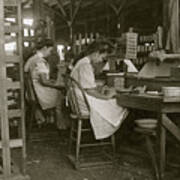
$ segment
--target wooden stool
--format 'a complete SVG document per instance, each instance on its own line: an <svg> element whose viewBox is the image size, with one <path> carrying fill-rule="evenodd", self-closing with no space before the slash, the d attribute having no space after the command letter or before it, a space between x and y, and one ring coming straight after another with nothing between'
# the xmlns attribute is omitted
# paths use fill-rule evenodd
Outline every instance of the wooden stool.
<svg viewBox="0 0 180 180"><path fill-rule="evenodd" d="M158 180L160 179L159 174L159 172L156 158L151 139L152 136L156 136L156 134L157 120L155 119L137 119L139 120L135 120L136 126L134 129L135 131L144 135L146 143L146 145L148 153L150 156L155 173L156 179ZM151 122L152 120L152 124Z"/></svg>

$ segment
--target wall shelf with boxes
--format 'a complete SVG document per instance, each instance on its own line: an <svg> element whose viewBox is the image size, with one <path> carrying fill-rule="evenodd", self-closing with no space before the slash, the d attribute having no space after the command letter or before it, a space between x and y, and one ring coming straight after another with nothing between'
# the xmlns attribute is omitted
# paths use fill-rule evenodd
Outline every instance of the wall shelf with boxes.
<svg viewBox="0 0 180 180"><path fill-rule="evenodd" d="M158 26L156 31L154 33L150 32L147 33L145 30L143 33L143 30L138 32L137 50L137 59L134 59L133 61L137 68L140 69L141 69L143 65L147 62L149 54L150 53L153 51L156 51L157 49L161 49L163 45L162 44L162 27L160 26Z"/></svg>
<svg viewBox="0 0 180 180"><path fill-rule="evenodd" d="M0 171L0 179L10 180L11 179L29 179L29 177L25 175L22 175L25 171L26 147L25 149L25 130L24 111L25 113L24 104L24 93L23 72L22 49L22 28L21 19L22 21L21 12L21 1L17 0L2 0L0 3L0 40L1 38L0 45L0 82L1 86L0 99L0 106L1 132L0 147L2 150L2 164L0 164L2 171ZM21 155L21 167L17 168L16 162L14 160L12 151L16 149ZM20 168L22 170L21 174Z"/></svg>
<svg viewBox="0 0 180 180"><path fill-rule="evenodd" d="M138 37L137 54L137 58L134 63L136 64L139 69L141 69L141 68L147 61L149 53L155 50L156 50L156 38L157 38L156 34L144 35L140 35L139 33Z"/></svg>

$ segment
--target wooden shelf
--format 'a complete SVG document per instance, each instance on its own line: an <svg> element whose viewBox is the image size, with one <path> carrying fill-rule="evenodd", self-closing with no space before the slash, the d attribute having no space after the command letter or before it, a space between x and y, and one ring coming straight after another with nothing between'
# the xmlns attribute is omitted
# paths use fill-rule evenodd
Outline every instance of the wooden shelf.
<svg viewBox="0 0 180 180"><path fill-rule="evenodd" d="M7 40L5 37L5 43L17 42L15 41L17 41L17 37L9 37Z"/></svg>
<svg viewBox="0 0 180 180"><path fill-rule="evenodd" d="M13 110L15 109L11 110L8 110L8 116L9 120L11 118L17 117L21 117L21 110L19 109L15 110L17 109Z"/></svg>
<svg viewBox="0 0 180 180"><path fill-rule="evenodd" d="M34 41L35 39L35 37L34 36L30 36L28 37L23 37L23 41Z"/></svg>
<svg viewBox="0 0 180 180"><path fill-rule="evenodd" d="M4 6L18 6L18 2L19 3L18 1L20 0L12 0L14 1L10 0L4 0Z"/></svg>
<svg viewBox="0 0 180 180"><path fill-rule="evenodd" d="M8 63L19 63L21 58L19 57L21 56L16 55L12 55L10 56L11 55L5 57L5 61Z"/></svg>
<svg viewBox="0 0 180 180"><path fill-rule="evenodd" d="M7 80L7 89L20 89L20 82L11 82Z"/></svg>
<svg viewBox="0 0 180 180"><path fill-rule="evenodd" d="M12 33L13 32L18 33L19 31L19 26L15 25L11 26L5 26L4 28L6 33Z"/></svg>
<svg viewBox="0 0 180 180"><path fill-rule="evenodd" d="M10 143L10 148L16 148L24 146L23 145L23 140L21 139L14 139L9 141ZM0 141L0 149L2 149L2 141Z"/></svg>
<svg viewBox="0 0 180 180"><path fill-rule="evenodd" d="M24 175L14 174L12 176L8 177L8 180L30 180L31 179L28 175ZM0 175L0 180L4 180L4 176Z"/></svg>

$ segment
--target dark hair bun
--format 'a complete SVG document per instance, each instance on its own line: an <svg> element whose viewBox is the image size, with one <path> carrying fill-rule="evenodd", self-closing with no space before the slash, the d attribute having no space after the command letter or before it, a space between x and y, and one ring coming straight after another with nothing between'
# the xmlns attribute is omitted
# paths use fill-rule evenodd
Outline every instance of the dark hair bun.
<svg viewBox="0 0 180 180"><path fill-rule="evenodd" d="M100 40L97 40L91 43L87 48L87 54L89 54L93 52L99 51L101 53L107 52L108 53L112 53L110 52L114 49L114 45L109 41L105 39L101 40L103 39L98 39Z"/></svg>

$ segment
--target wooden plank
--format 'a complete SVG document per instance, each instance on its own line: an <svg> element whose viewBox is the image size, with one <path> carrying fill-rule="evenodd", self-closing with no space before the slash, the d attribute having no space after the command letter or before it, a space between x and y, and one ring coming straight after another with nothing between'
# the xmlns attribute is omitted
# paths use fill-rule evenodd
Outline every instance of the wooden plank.
<svg viewBox="0 0 180 180"><path fill-rule="evenodd" d="M24 175L16 174L18 175L14 174L13 175L5 179L8 180L30 180L30 177L28 175ZM4 176L1 175L0 178L0 180L4 180Z"/></svg>
<svg viewBox="0 0 180 180"><path fill-rule="evenodd" d="M4 42L4 25L3 27L4 21L4 1L1 0L0 3L0 25L1 23L0 30L0 54L1 58L0 63L0 82L1 86L0 97L0 105L1 123L1 129L2 147L3 165L3 174L5 177L9 177L11 174L11 157L10 152L9 133L9 126L8 115L8 111L7 107L8 107L7 101L6 88L6 66L5 61Z"/></svg>
<svg viewBox="0 0 180 180"><path fill-rule="evenodd" d="M32 36L30 37L24 37L23 40L26 41L34 41L35 39L34 35L32 38Z"/></svg>
<svg viewBox="0 0 180 180"><path fill-rule="evenodd" d="M4 6L17 6L18 4L18 0L4 0Z"/></svg>
<svg viewBox="0 0 180 180"><path fill-rule="evenodd" d="M14 56L5 56L5 61L8 63L16 63L20 62L20 56L16 55L12 55Z"/></svg>
<svg viewBox="0 0 180 180"><path fill-rule="evenodd" d="M17 38L18 37L8 37L10 38L5 38L5 43L7 43L16 42Z"/></svg>
<svg viewBox="0 0 180 180"><path fill-rule="evenodd" d="M119 94L119 92L116 96L117 102L117 104L124 107L138 109L150 111L154 111L156 112L160 111L161 107L161 98L156 97L154 96L155 97L150 96L150 97L141 95L123 94Z"/></svg>
<svg viewBox="0 0 180 180"><path fill-rule="evenodd" d="M21 117L21 110L17 109L13 110L8 110L8 116L9 120L11 118L17 117Z"/></svg>
<svg viewBox="0 0 180 180"><path fill-rule="evenodd" d="M180 102L180 97L179 96L171 97L165 97L164 95L163 101L166 102Z"/></svg>
<svg viewBox="0 0 180 180"><path fill-rule="evenodd" d="M163 103L162 107L161 112L168 113L180 113L180 103L176 103L175 101L175 103L171 102L169 103Z"/></svg>
<svg viewBox="0 0 180 180"><path fill-rule="evenodd" d="M159 153L160 157L159 155L160 160L159 163L159 167L160 179L163 179L164 175L165 168L166 164L166 130L164 126L163 127L164 120L166 116L165 114L159 114L159 133L158 131L159 135L159 151L160 155Z"/></svg>
<svg viewBox="0 0 180 180"><path fill-rule="evenodd" d="M75 9L75 10L72 16L71 23L73 23L76 16L79 10L80 6L82 2L82 0L79 0L79 1L76 8Z"/></svg>
<svg viewBox="0 0 180 180"><path fill-rule="evenodd" d="M162 123L165 128L169 130L169 132L171 132L180 142L180 128L177 127L167 116L168 115L163 115L163 118Z"/></svg>
<svg viewBox="0 0 180 180"><path fill-rule="evenodd" d="M13 32L17 33L19 31L19 27L15 25L11 26L5 26L4 28L6 33L10 33Z"/></svg>
<svg viewBox="0 0 180 180"><path fill-rule="evenodd" d="M109 5L114 11L117 17L118 16L119 16L125 5L127 3L126 0L123 0L118 8L116 5L115 5L111 3Z"/></svg>
<svg viewBox="0 0 180 180"><path fill-rule="evenodd" d="M68 18L66 17L68 17L66 12L63 6L63 4L61 0L56 0L57 2L58 7L60 10L65 20L68 21Z"/></svg>
<svg viewBox="0 0 180 180"><path fill-rule="evenodd" d="M14 140L10 140L10 148L18 148L23 146L23 142L22 139L12 139ZM2 143L0 140L0 149L2 149Z"/></svg>
<svg viewBox="0 0 180 180"><path fill-rule="evenodd" d="M6 81L7 85L7 89L20 89L20 82L14 82Z"/></svg>

